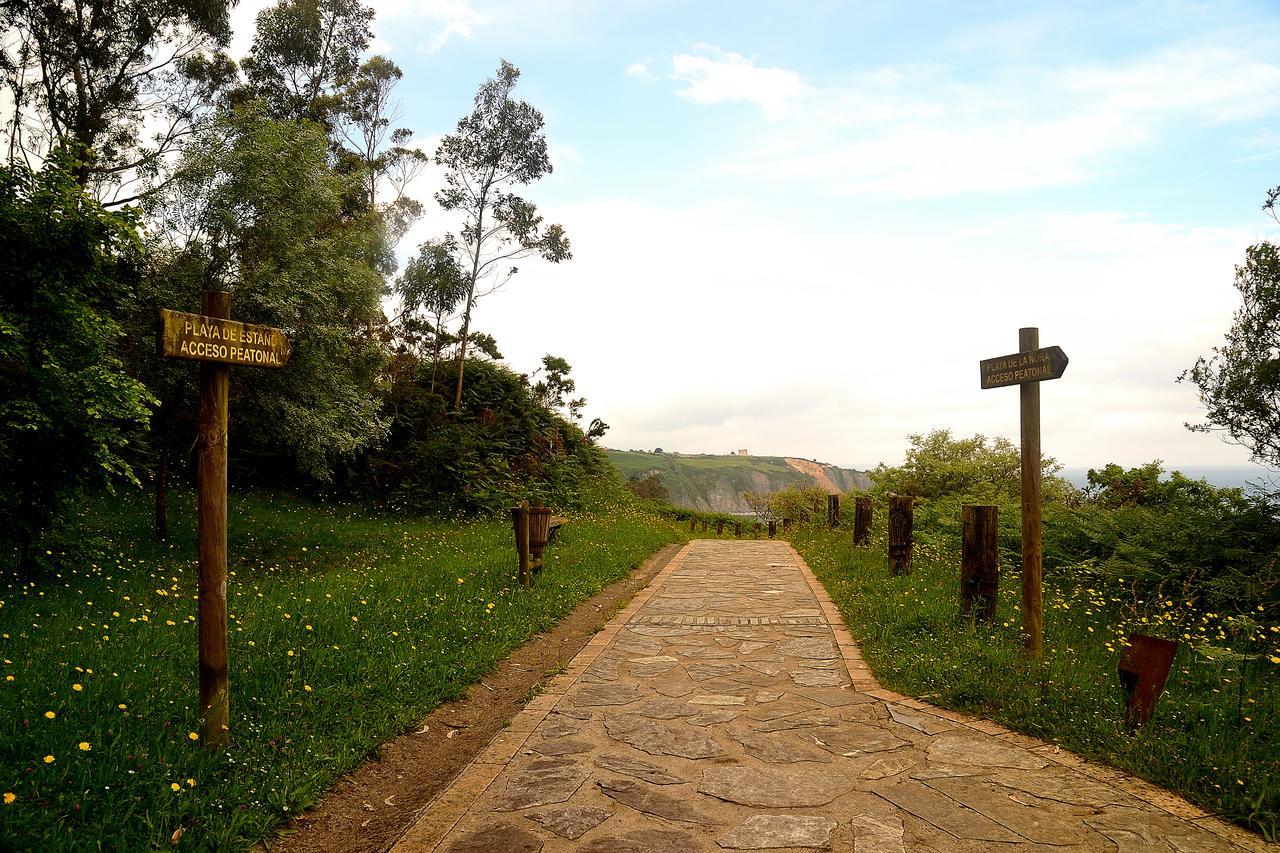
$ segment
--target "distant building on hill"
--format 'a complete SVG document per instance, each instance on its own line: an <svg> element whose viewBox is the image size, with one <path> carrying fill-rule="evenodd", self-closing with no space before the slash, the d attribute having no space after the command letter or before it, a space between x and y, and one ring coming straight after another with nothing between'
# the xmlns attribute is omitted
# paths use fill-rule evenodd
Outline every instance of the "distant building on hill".
<svg viewBox="0 0 1280 853"><path fill-rule="evenodd" d="M737 449L737 455L743 457L749 456L749 453L747 449Z"/></svg>

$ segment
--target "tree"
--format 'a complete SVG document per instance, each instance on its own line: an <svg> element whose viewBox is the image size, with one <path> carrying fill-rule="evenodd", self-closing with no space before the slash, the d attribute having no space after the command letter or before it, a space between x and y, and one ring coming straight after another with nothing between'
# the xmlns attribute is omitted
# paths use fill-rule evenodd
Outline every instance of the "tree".
<svg viewBox="0 0 1280 853"><path fill-rule="evenodd" d="M120 479L138 483L126 449L145 427L152 398L142 384L126 375L115 349L122 330L112 315L138 281L140 248L134 216L109 212L85 194L76 179L77 163L64 152L56 152L39 173L19 163L0 168L0 296L0 517L6 518L3 535L12 535L21 549L20 566L30 568L35 540L79 488Z"/></svg>
<svg viewBox="0 0 1280 853"><path fill-rule="evenodd" d="M569 240L560 224L544 224L534 205L507 188L528 184L552 172L541 113L527 103L510 97L521 72L503 59L496 76L482 84L474 99L474 110L459 121L455 133L442 139L434 157L445 170L444 186L435 196L443 210L463 214L459 244L468 286L460 335L454 408L461 411L464 368L473 309L477 300L504 285L518 270L513 261L535 255L554 263L571 258Z"/></svg>
<svg viewBox="0 0 1280 853"><path fill-rule="evenodd" d="M395 291L401 302L401 311L397 318L400 336L413 347L425 335L429 338L431 369L429 392L434 394L442 348L451 338L443 327L467 294L468 285L464 271L458 264L455 238L450 235L441 240L427 241L420 245L418 254L407 262L403 272L396 282Z"/></svg>
<svg viewBox="0 0 1280 853"><path fill-rule="evenodd" d="M1280 467L1280 250L1273 243L1263 242L1247 248L1244 264L1236 267L1234 284L1242 299L1222 346L1214 347L1210 356L1198 358L1194 366L1179 375L1179 381L1189 381L1198 388L1201 401L1207 411L1204 423L1185 424L1192 432L1223 432L1228 440L1248 449L1253 459L1274 469ZM1278 189L1269 193L1268 207L1280 193Z"/></svg>
<svg viewBox="0 0 1280 853"><path fill-rule="evenodd" d="M336 459L350 455L380 437L386 428L379 414L379 384L385 356L379 343L365 332L383 320L380 304L388 261L381 220L374 212L352 214L347 205L362 176L336 174L328 165L328 134L319 123L272 120L253 102L230 111L189 146L174 180L150 208L157 226L154 239L182 261L189 286L233 290L235 318L280 327L290 337L294 353L286 370L257 372L250 380L233 371L232 418L238 421L236 449L272 459L285 456L302 474L324 480L331 475Z"/></svg>
<svg viewBox="0 0 1280 853"><path fill-rule="evenodd" d="M5 32L5 47L0 53L0 86L12 100L13 110L4 128L9 163L21 159L30 166L60 146L76 151L75 180L119 205L136 199L140 192L126 190L138 181L144 185L159 172L165 158L192 129L230 77L232 67L223 52L230 36L227 0L12 0L0 6L0 31Z"/></svg>
<svg viewBox="0 0 1280 853"><path fill-rule="evenodd" d="M303 119L318 122L331 131L342 107L339 93L342 86L356 75L361 54L365 51L372 36L370 27L374 12L357 0L281 0L257 16L255 38L249 55L242 64L253 95L264 101L271 117L277 119Z"/></svg>
<svg viewBox="0 0 1280 853"><path fill-rule="evenodd" d="M939 429L926 434L911 434L905 460L901 466L880 465L869 473L874 491L880 494L896 493L930 499L951 495L968 495L981 500L1019 496L1021 487L1019 449L1002 436L990 439L980 434L968 439L953 438L949 430ZM1056 475L1063 467L1049 456L1042 459L1045 497L1049 499L1068 493L1073 487Z"/></svg>

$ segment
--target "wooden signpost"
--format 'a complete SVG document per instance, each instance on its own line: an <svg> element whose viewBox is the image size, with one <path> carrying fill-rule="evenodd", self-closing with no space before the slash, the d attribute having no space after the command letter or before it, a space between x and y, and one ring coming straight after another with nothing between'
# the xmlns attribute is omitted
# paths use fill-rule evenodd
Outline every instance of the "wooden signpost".
<svg viewBox="0 0 1280 853"><path fill-rule="evenodd" d="M1030 327L1019 329L1019 352L980 361L981 389L1020 385L1022 594L1023 633L1026 648L1031 657L1041 657L1043 652L1041 481L1040 401L1039 382L1061 378L1069 361L1060 347L1039 348L1039 328Z"/></svg>
<svg viewBox="0 0 1280 853"><path fill-rule="evenodd" d="M229 364L283 368L292 353L288 342L281 330L229 321L230 292L206 291L202 294L202 315L159 309L159 353L161 357L200 360L200 405L197 440L198 452L198 518L197 522L199 673L200 707L203 720L200 740L208 747L229 743L229 700L227 634L227 464Z"/></svg>

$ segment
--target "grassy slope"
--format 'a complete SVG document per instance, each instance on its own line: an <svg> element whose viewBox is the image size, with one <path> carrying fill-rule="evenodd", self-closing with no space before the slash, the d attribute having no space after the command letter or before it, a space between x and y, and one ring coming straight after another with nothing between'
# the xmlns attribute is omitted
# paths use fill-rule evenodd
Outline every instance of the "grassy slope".
<svg viewBox="0 0 1280 853"><path fill-rule="evenodd" d="M595 513L577 514L548 554L548 567L531 593L515 588L509 527L503 520L468 522L379 517L356 507L321 506L282 494L233 494L230 525L233 575L229 587L233 746L224 756L208 756L187 734L197 730L193 495L175 494L172 546L152 546L145 499L97 500L84 506L64 554L54 553L58 577L21 584L9 570L0 574L0 648L6 680L0 682L0 788L18 799L0 807L0 849L80 850L88 843L107 849L169 848L173 832L182 827L181 849L237 849L270 834L278 822L319 800L335 776L357 765L383 741L403 731L441 701L458 695L500 658L680 534L602 486Z"/></svg>
<svg viewBox="0 0 1280 853"><path fill-rule="evenodd" d="M1130 737L1123 730L1123 697L1116 673L1120 637L1131 630L1117 612L1123 591L1070 583L1066 571L1048 574L1045 589L1046 654L1042 665L1027 661L1020 648L1017 575L1002 577L997 623L990 629L969 627L958 619L958 542L916 544L913 574L895 578L888 575L883 534L869 548L853 548L847 534L801 530L794 542L836 602L878 679L888 688L950 708L971 712L1126 769L1276 839L1280 829L1280 703L1277 666L1267 659L1242 660L1230 654L1230 624L1177 610L1175 602L1154 602L1137 627L1156 633L1186 637L1150 726ZM1191 645L1229 651L1210 660ZM1280 626L1260 625L1255 630L1270 637Z"/></svg>

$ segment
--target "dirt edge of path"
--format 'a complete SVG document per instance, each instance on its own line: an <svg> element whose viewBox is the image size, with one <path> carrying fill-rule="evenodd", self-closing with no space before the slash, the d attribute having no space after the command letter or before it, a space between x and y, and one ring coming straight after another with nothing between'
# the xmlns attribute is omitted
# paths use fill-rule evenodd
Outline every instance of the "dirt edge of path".
<svg viewBox="0 0 1280 853"><path fill-rule="evenodd" d="M293 853L371 853L388 850L412 824L421 809L440 793L527 703L542 682L558 673L604 625L676 555L684 543L675 543L657 551L629 574L578 606L549 631L535 636L491 669L459 699L439 705L412 731L382 744L378 756L337 780L320 804L281 827L275 838L257 849Z"/></svg>

